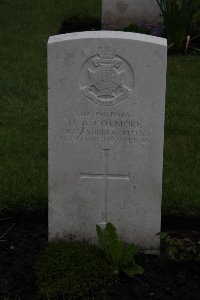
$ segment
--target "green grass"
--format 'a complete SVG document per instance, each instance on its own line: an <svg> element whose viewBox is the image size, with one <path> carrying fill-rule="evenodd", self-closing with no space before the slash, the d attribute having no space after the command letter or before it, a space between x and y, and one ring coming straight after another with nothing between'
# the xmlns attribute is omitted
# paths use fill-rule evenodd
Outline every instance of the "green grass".
<svg viewBox="0 0 200 300"><path fill-rule="evenodd" d="M80 297L79 299L83 299L90 291L104 287L114 282L114 278L111 269L103 252L100 248L85 243L68 241L58 241L49 243L45 250L41 254L36 263L37 280L40 294L46 298L51 299L57 299L58 295L62 299L78 299L76 297Z"/></svg>
<svg viewBox="0 0 200 300"><path fill-rule="evenodd" d="M26 207L30 209L46 206L47 200L47 78L46 71L47 67L46 58L46 49L48 37L57 33L63 20L71 16L77 16L99 18L100 14L100 0L94 0L81 1L73 0L36 0L32 1L22 0L0 0L0 38L1 42L0 51L0 63L1 67L0 78L0 139L1 143L0 152L0 197L1 205L16 208Z"/></svg>
<svg viewBox="0 0 200 300"><path fill-rule="evenodd" d="M167 214L179 214L200 215L200 86L199 82L200 74L200 57L183 56L177 57L169 57L168 62L167 87L166 108L165 140L164 159L163 194L163 212Z"/></svg>
<svg viewBox="0 0 200 300"><path fill-rule="evenodd" d="M0 78L0 139L1 143L0 152L0 207L6 206L16 209L26 208L31 209L46 207L47 201L47 103L46 48L48 37L57 33L63 20L72 16L100 18L100 0L36 0L32 1L22 0L0 0L0 63L1 67ZM165 135L163 194L163 214L200 215L200 125L200 56L193 57L169 57L168 64Z"/></svg>

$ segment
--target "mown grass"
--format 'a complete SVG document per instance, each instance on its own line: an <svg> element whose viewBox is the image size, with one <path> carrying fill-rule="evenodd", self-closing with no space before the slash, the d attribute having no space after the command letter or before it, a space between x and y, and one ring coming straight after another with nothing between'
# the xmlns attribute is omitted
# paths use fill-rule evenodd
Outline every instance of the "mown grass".
<svg viewBox="0 0 200 300"><path fill-rule="evenodd" d="M48 37L57 33L63 20L71 16L75 16L100 18L100 0L89 0L85 1L77 0L36 0L32 1L22 0L0 0L0 38L1 42L0 51L0 63L1 67L0 78L0 139L1 143L0 152L0 197L1 205L16 208L26 207L32 209L37 207L46 206L47 200L47 103L46 48Z"/></svg>
<svg viewBox="0 0 200 300"><path fill-rule="evenodd" d="M1 143L0 150L0 207L4 206L17 209L27 208L32 209L46 207L47 201L47 104L46 47L48 36L56 34L59 30L62 21L68 17L77 16L83 18L100 18L101 8L100 0L37 0L33 1L21 0L0 0L0 63L1 67L0 78L0 139ZM199 180L200 166L200 88L199 80L200 76L200 57L169 57L168 64L165 139L163 189L163 214L200 215L200 184Z"/></svg>
<svg viewBox="0 0 200 300"><path fill-rule="evenodd" d="M183 214L200 215L200 80L200 56L181 56L177 57L169 57L168 62L167 87L166 104L165 142L164 157L163 195L163 212L167 214Z"/></svg>
<svg viewBox="0 0 200 300"><path fill-rule="evenodd" d="M94 290L103 288L114 283L114 278L110 264L109 264L103 251L99 247L82 242L74 241L65 241L60 240L49 243L48 245L41 253L37 260L36 265L37 281L40 295L45 299L81 299L86 299L87 294Z"/></svg>

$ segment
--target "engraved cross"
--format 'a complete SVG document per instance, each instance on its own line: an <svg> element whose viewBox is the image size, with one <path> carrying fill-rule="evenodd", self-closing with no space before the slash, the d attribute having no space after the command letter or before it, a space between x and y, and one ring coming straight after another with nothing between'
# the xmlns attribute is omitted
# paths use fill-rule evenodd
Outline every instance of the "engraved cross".
<svg viewBox="0 0 200 300"><path fill-rule="evenodd" d="M130 173L124 174L113 174L108 171L108 157L110 149L102 149L102 150L104 154L104 171L101 173L88 173L80 172L80 179L99 179L103 180L103 202L104 206L102 216L102 224L106 224L107 222L107 213L108 199L107 194L108 196L108 181L111 180L125 180L129 182L130 184Z"/></svg>

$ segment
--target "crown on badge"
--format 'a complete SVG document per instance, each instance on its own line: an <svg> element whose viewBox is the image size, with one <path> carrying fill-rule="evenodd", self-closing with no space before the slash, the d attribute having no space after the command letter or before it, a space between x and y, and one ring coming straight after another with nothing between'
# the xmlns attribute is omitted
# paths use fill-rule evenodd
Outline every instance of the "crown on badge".
<svg viewBox="0 0 200 300"><path fill-rule="evenodd" d="M101 59L112 59L114 56L114 51L112 47L110 46L100 46L102 47L98 47L98 54L99 54Z"/></svg>

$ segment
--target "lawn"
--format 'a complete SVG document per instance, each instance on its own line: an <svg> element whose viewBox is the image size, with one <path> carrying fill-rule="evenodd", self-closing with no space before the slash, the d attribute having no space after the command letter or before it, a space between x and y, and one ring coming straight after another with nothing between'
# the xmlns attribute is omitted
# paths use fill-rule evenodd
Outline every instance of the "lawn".
<svg viewBox="0 0 200 300"><path fill-rule="evenodd" d="M169 57L168 61L167 84L166 104L165 135L164 162L163 191L163 213L170 214L188 214L200 216L200 86L199 82L200 76L200 56L183 56L179 57Z"/></svg>
<svg viewBox="0 0 200 300"><path fill-rule="evenodd" d="M0 153L0 205L8 207L33 209L46 206L47 202L47 74L46 49L48 36L57 34L64 19L73 16L80 16L87 18L90 16L100 18L100 2L91 0L83 1L70 0L72 1L40 0L29 1L25 0L0 0L0 38L1 42L0 51L0 63L1 67L0 78L1 87L0 92L0 138L1 142Z"/></svg>
<svg viewBox="0 0 200 300"><path fill-rule="evenodd" d="M66 1L46 0L29 1L25 0L1 0L0 5L0 63L1 67L0 78L1 87L0 92L0 139L1 143L0 152L0 207L5 207L17 209L41 209L47 207L47 103L46 48L48 36L57 34L63 20L73 16L84 18L92 17L98 19L101 13L101 2L96 0L70 0ZM168 60L165 139L163 189L163 214L200 215L200 116L200 87L199 83L200 73L200 56L171 57Z"/></svg>

